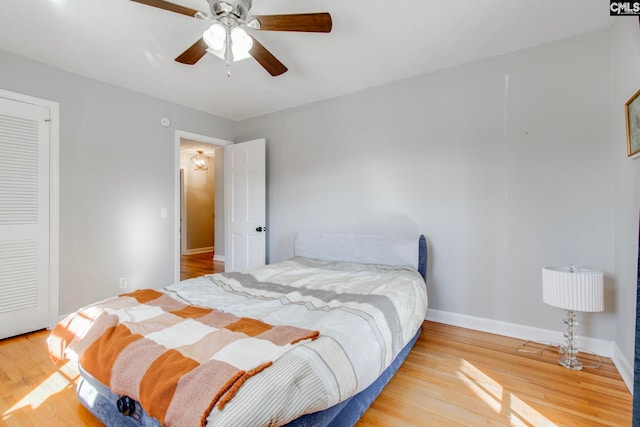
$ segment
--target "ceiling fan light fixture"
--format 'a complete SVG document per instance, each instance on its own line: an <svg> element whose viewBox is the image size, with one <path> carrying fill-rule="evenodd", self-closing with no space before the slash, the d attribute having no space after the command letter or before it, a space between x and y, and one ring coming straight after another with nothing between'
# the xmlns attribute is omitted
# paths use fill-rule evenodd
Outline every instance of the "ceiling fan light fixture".
<svg viewBox="0 0 640 427"><path fill-rule="evenodd" d="M209 48L215 51L220 51L224 52L226 35L226 30L224 26L220 23L216 22L207 29L203 34L203 38L205 42Z"/></svg>
<svg viewBox="0 0 640 427"><path fill-rule="evenodd" d="M253 40L241 27L236 27L231 30L231 36L233 57L234 61L238 61L246 59L252 56L249 53L253 45Z"/></svg>
<svg viewBox="0 0 640 427"><path fill-rule="evenodd" d="M224 60L228 59L226 55L227 37L227 31L225 25L217 21L203 33L203 39L208 47L207 51ZM234 62L246 59L251 57L249 52L253 44L252 38L241 28L237 26L231 29L230 34L231 48L232 58Z"/></svg>

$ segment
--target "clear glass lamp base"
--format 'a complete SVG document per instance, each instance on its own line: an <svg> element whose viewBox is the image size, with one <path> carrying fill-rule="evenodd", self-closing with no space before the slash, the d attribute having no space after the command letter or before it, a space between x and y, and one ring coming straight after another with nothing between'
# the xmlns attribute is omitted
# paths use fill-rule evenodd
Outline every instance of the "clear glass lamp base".
<svg viewBox="0 0 640 427"><path fill-rule="evenodd" d="M569 369L578 371L582 370L583 366L581 362L576 358L574 357L572 358L566 355L558 359L558 363L562 366Z"/></svg>
<svg viewBox="0 0 640 427"><path fill-rule="evenodd" d="M575 333L578 323L575 318L575 314L573 310L568 310L566 318L564 321L566 328L564 335L566 339L566 344L562 347L561 351L564 355L557 361L560 365L572 370L582 370L583 366L581 362L576 357L578 350L576 343L576 333Z"/></svg>

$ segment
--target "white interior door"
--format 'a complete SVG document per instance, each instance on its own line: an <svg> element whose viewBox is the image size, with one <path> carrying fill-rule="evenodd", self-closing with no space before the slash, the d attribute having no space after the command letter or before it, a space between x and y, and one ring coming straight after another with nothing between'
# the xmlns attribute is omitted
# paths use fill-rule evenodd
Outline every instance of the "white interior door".
<svg viewBox="0 0 640 427"><path fill-rule="evenodd" d="M265 264L266 240L266 161L265 153L266 143L265 138L231 145L225 148L225 189L226 245L225 252L226 256L225 271L242 271Z"/></svg>
<svg viewBox="0 0 640 427"><path fill-rule="evenodd" d="M49 288L50 284L49 245L49 129L50 111L47 107L21 102L0 97L0 338L49 327Z"/></svg>

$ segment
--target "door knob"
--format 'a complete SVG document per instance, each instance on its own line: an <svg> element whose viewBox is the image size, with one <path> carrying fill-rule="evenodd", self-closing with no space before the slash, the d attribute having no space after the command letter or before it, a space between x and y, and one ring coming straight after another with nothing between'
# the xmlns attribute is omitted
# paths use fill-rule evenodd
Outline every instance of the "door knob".
<svg viewBox="0 0 640 427"><path fill-rule="evenodd" d="M266 227L257 227L256 230L258 232L266 231L267 230Z"/></svg>

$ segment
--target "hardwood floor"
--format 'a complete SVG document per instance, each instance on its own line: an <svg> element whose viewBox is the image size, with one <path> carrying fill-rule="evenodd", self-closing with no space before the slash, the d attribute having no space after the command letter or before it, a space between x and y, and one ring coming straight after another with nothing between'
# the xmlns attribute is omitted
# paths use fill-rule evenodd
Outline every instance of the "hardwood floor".
<svg viewBox="0 0 640 427"><path fill-rule="evenodd" d="M181 280L185 280L191 278L213 273L224 272L224 262L216 261L213 260L214 252L207 252L203 253L190 255L181 255L181 270L180 274Z"/></svg>
<svg viewBox="0 0 640 427"><path fill-rule="evenodd" d="M558 354L554 351L545 351L540 355L517 352L516 348L522 344L521 340L430 322L423 322L423 332L409 356L398 372L358 423L357 427L380 426L446 426L457 425L572 426L632 426L632 397L610 359L604 357L599 368L587 368L582 371L571 371L557 364ZM593 365L594 357L579 355L583 363Z"/></svg>
<svg viewBox="0 0 640 427"><path fill-rule="evenodd" d="M580 372L570 371L556 364L557 356L552 350L537 354L519 353L514 349L523 342L511 338L425 321L421 336L398 372L358 423L357 427L384 426L452 426L457 425L574 426L631 426L632 398L611 360L603 358L601 368L588 368ZM98 426L102 425L76 399L74 387L79 373L72 363L62 362L53 364L46 353L47 331L40 331L0 341L0 426L39 426ZM208 257L201 254L182 261L184 276L192 277L221 268Z"/></svg>
<svg viewBox="0 0 640 427"><path fill-rule="evenodd" d="M65 426L103 426L87 409L79 403L75 393L75 385L78 378L78 371L73 363L64 361L54 364L47 355L46 342L49 332L44 330L0 341L0 425L13 427L42 426L60 427Z"/></svg>

